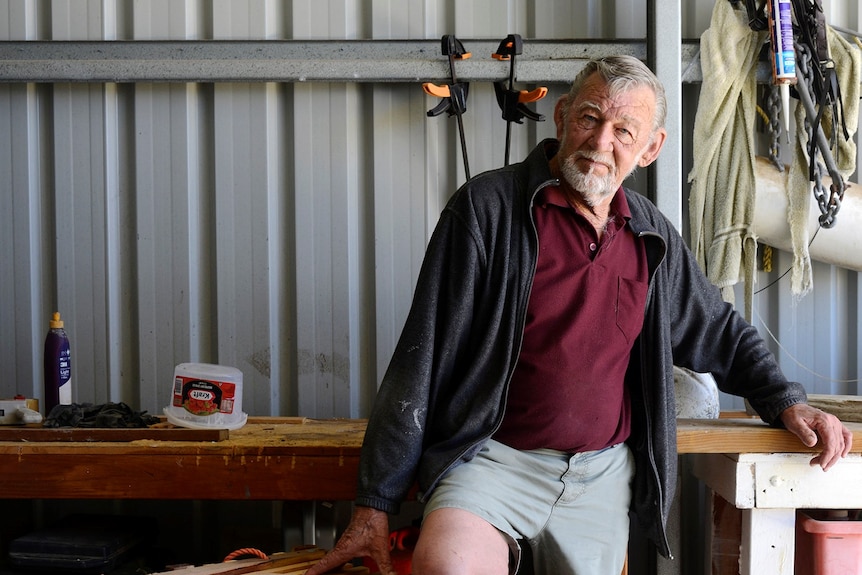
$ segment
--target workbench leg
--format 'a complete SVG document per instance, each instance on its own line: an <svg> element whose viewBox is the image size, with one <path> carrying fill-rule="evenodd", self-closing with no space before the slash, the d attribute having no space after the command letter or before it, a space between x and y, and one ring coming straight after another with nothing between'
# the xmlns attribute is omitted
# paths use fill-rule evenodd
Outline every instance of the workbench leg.
<svg viewBox="0 0 862 575"><path fill-rule="evenodd" d="M795 540L795 509L761 509L755 508L742 510L742 526L740 556L740 575L794 575Z"/></svg>
<svg viewBox="0 0 862 575"><path fill-rule="evenodd" d="M336 539L336 504L323 501L286 501L283 505L282 519L285 549L288 550L297 545L314 545L326 549L330 549L334 546Z"/></svg>
<svg viewBox="0 0 862 575"><path fill-rule="evenodd" d="M303 502L303 526L302 528L304 541L308 544L313 545L317 545L317 507L315 501Z"/></svg>

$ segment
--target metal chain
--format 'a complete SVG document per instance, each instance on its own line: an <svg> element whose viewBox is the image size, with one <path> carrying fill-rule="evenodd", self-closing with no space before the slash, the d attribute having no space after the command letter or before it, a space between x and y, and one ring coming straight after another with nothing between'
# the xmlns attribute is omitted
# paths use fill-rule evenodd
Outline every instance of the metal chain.
<svg viewBox="0 0 862 575"><path fill-rule="evenodd" d="M813 192L821 213L819 220L821 227L830 228L835 225L837 214L840 209L846 187L842 179L833 177L833 183L830 188L828 196L822 179L825 168L815 155L810 158L814 184ZM803 85L798 83L797 90L804 89L811 95L813 84L813 72L811 66L812 59L808 47L802 42L796 44L797 58L797 63L805 81ZM816 127L811 122L811 118L806 113L804 125L809 142L814 141ZM830 153L820 149L821 155Z"/></svg>
<svg viewBox="0 0 862 575"><path fill-rule="evenodd" d="M767 89L766 106L768 121L766 125L772 137L768 152L769 159L780 172L784 172L784 165L780 158L781 150L780 138L781 128L781 111L782 107L779 89L775 86L772 86Z"/></svg>

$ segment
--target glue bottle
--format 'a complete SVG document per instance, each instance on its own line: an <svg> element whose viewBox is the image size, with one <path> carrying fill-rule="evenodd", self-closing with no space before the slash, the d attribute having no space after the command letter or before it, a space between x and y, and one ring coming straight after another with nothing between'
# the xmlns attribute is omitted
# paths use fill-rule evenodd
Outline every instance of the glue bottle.
<svg viewBox="0 0 862 575"><path fill-rule="evenodd" d="M69 340L64 329L64 323L59 312L54 312L53 317L49 324L50 329L46 337L44 349L44 414L46 418L57 404L72 404L71 356Z"/></svg>
<svg viewBox="0 0 862 575"><path fill-rule="evenodd" d="M773 84L779 86L782 103L785 132L789 139L790 115L790 85L797 84L795 49L794 45L791 0L768 0L768 21L770 32L770 43L773 62L772 70Z"/></svg>

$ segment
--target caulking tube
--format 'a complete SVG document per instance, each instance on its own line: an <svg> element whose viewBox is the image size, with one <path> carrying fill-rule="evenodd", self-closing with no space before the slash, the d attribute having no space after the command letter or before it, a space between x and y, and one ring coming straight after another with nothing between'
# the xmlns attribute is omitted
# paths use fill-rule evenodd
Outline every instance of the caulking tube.
<svg viewBox="0 0 862 575"><path fill-rule="evenodd" d="M773 84L780 86L784 120L785 132L789 139L790 119L790 102L789 85L797 83L795 53L793 36L792 13L791 0L768 0L768 18L771 40L771 50L773 58Z"/></svg>

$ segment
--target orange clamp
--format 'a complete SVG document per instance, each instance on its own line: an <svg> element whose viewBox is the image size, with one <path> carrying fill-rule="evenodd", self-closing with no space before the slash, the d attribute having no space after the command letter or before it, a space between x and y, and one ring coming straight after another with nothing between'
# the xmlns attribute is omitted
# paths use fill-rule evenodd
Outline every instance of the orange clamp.
<svg viewBox="0 0 862 575"><path fill-rule="evenodd" d="M445 85L439 86L429 82L430 83L423 83L422 87L426 94L440 98L449 98L451 94L449 86Z"/></svg>
<svg viewBox="0 0 862 575"><path fill-rule="evenodd" d="M534 102L540 100L546 96L548 92L548 87L540 87L530 91L523 90L519 92L518 103L527 103Z"/></svg>

